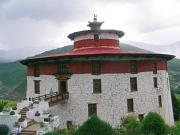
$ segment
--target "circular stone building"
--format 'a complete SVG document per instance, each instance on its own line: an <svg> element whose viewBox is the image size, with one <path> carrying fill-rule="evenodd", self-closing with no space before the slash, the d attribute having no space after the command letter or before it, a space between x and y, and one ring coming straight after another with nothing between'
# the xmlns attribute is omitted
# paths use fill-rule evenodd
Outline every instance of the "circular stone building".
<svg viewBox="0 0 180 135"><path fill-rule="evenodd" d="M69 35L68 38L74 41L74 48L72 52L69 52L39 57L29 58L22 61L23 65L27 65L27 97L30 100L37 100L42 98L48 101L51 105L52 112L60 116L61 124L61 129L72 124L80 125L85 121L93 114L97 114L102 119L108 122L114 127L119 127L121 124L121 119L128 115L136 115L141 121L148 112L157 112L165 119L166 123L170 126L174 124L169 81L167 69L167 61L175 57L171 55L122 50L119 40L124 34L122 31L114 30L99 29L103 22L98 22L95 16L94 20L88 24L91 30L86 30L75 32Z"/></svg>

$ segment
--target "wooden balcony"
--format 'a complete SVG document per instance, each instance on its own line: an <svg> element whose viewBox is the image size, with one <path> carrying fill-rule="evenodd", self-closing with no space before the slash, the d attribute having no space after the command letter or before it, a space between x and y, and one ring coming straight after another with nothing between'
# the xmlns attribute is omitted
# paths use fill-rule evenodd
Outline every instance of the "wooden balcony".
<svg viewBox="0 0 180 135"><path fill-rule="evenodd" d="M41 100L45 100L45 101L49 102L50 105L54 104L60 101L68 100L69 98L69 93L68 92L66 93L61 93L55 92L51 94L47 94L40 96L32 98L32 100L33 102Z"/></svg>

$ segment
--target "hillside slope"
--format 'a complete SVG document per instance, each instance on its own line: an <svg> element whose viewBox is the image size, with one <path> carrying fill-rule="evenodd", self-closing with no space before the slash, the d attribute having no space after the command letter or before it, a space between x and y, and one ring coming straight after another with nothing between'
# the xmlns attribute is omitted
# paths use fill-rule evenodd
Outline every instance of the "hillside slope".
<svg viewBox="0 0 180 135"><path fill-rule="evenodd" d="M19 63L21 62L17 61L16 62L4 63L0 63L0 99L17 99L22 98L25 96L26 88L26 67ZM180 60L178 59L174 59L167 64L169 65L170 81L171 83L173 88L179 89L180 79ZM70 45L64 47L51 50L45 52L41 54L35 55L38 56L42 56L50 54L67 52L72 50L74 46ZM143 51L150 52L130 45L125 44L121 44L121 47L122 49L139 51Z"/></svg>

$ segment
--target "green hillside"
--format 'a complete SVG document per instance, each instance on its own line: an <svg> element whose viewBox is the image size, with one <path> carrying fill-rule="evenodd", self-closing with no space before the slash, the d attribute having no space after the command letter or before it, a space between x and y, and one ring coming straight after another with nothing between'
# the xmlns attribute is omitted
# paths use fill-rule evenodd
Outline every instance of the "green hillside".
<svg viewBox="0 0 180 135"><path fill-rule="evenodd" d="M0 99L17 99L22 98L25 96L26 88L26 67L19 63L21 62L17 61L16 62L4 63L0 63ZM180 92L179 88L180 82L180 60L178 59L174 59L168 63L169 66L170 80L172 87L176 89L176 90ZM37 56L43 56L45 55L59 53L71 51L73 48L72 44L61 48L59 48L44 52L44 53L36 55ZM147 51L130 45L125 44L121 44L121 47L122 49L140 51L144 51L149 52Z"/></svg>

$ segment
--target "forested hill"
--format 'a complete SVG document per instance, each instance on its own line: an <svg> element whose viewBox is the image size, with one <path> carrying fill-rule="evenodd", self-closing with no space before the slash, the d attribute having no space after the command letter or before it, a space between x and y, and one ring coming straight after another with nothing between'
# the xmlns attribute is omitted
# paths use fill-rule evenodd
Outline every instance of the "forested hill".
<svg viewBox="0 0 180 135"><path fill-rule="evenodd" d="M17 61L16 62L4 63L0 63L0 99L19 99L24 97L25 96L26 88L26 67L19 63L21 62ZM170 77L171 86L177 90L178 91L180 91L180 59L174 59L168 63L169 67L169 71ZM71 45L51 50L45 52L37 55L35 56L42 56L50 54L61 53L71 51L73 48L73 46ZM125 44L121 44L121 48L126 50L130 50L141 51L150 52L130 45Z"/></svg>

